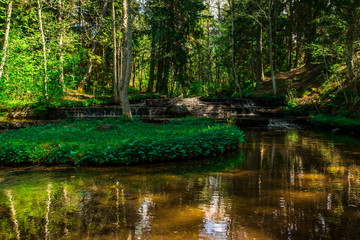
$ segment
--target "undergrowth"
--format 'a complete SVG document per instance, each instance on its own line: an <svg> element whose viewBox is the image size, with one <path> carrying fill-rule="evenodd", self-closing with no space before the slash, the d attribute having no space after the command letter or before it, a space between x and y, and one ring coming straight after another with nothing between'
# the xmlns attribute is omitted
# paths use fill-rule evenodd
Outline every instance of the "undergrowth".
<svg viewBox="0 0 360 240"><path fill-rule="evenodd" d="M340 128L344 130L356 132L360 132L360 120L356 119L351 119L346 117L340 116L331 116L320 114L315 116L311 117L311 124L314 126L321 128L325 128L329 129L333 128Z"/></svg>
<svg viewBox="0 0 360 240"><path fill-rule="evenodd" d="M33 127L1 133L0 138L0 165L10 165L14 166L25 165L48 165L67 164L79 166L86 165L124 165L154 162L217 156L232 151L238 150L238 145L243 139L244 134L234 125L220 124L208 119L195 119L191 118L176 120L164 125L154 125L137 121L133 121L123 118L116 119L63 121L56 125L49 125ZM106 124L112 128L107 130L98 130L98 126Z"/></svg>

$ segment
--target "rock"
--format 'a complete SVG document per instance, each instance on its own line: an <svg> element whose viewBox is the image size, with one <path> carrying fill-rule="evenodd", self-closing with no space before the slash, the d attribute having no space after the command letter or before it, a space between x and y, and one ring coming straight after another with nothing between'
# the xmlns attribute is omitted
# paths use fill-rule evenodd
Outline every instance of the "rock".
<svg viewBox="0 0 360 240"><path fill-rule="evenodd" d="M331 132L332 133L334 134L339 132L341 129L339 128L334 128L336 129L332 129Z"/></svg>
<svg viewBox="0 0 360 240"><path fill-rule="evenodd" d="M172 117L184 117L193 115L191 113L186 106L182 105L178 105L180 106L174 106L169 108L168 110L168 114Z"/></svg>
<svg viewBox="0 0 360 240"><path fill-rule="evenodd" d="M116 129L118 127L113 125L107 124L102 124L104 125L100 125L96 127L96 130L103 131Z"/></svg>
<svg viewBox="0 0 360 240"><path fill-rule="evenodd" d="M75 128L79 129L79 126L69 125L65 126L64 127L64 128L69 129Z"/></svg>

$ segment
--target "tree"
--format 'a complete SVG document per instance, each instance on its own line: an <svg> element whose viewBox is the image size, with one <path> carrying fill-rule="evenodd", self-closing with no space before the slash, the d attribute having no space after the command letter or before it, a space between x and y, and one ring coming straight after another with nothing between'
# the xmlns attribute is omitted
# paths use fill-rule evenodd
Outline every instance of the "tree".
<svg viewBox="0 0 360 240"><path fill-rule="evenodd" d="M113 100L115 104L120 104L121 100L120 98L119 85L118 66L118 61L117 63L118 58L117 43L116 24L116 21L114 0L112 0L112 13L113 33L113 96Z"/></svg>
<svg viewBox="0 0 360 240"><path fill-rule="evenodd" d="M10 26L11 19L12 7L13 1L10 1L7 8L7 14L5 26L5 35L3 49L3 56L1 60L0 67L0 81L3 73L3 70L5 63L7 55L8 39L9 38Z"/></svg>
<svg viewBox="0 0 360 240"><path fill-rule="evenodd" d="M41 38L43 57L43 63L44 67L43 74L44 94L45 98L48 99L48 95L47 76L47 64L46 49L46 45L43 28L42 21L42 13L41 15L42 8L40 2L40 0L37 0L38 9L38 13L39 29L41 34Z"/></svg>
<svg viewBox="0 0 360 240"><path fill-rule="evenodd" d="M92 72L95 60L94 54L95 56L98 45L97 38L99 34L103 29L104 21L105 16L106 16L108 5L108 0L104 0L101 17L100 16L100 20L95 22L95 27L93 26L88 29L88 30L92 36L90 41L92 44L88 65L88 70L87 70L85 75L80 83L78 87L78 92L83 92L90 77ZM84 10L80 9L81 13L87 10ZM84 25L89 24L83 22ZM79 2L82 4L82 1Z"/></svg>
<svg viewBox="0 0 360 240"><path fill-rule="evenodd" d="M273 11L274 0L269 0L268 11L269 30L269 55L271 72L271 76L273 88L274 97L275 96L277 95L277 91L275 75L274 67L273 48L273 32L272 23L273 19L272 15L273 15L272 11Z"/></svg>
<svg viewBox="0 0 360 240"><path fill-rule="evenodd" d="M60 82L62 89L63 93L67 92L66 91L65 83L64 78L64 66L63 47L63 30L62 13L63 9L62 4L62 0L59 0L58 5L58 15L59 33L59 41L58 45L59 51L60 71Z"/></svg>
<svg viewBox="0 0 360 240"><path fill-rule="evenodd" d="M262 18L259 18L257 26L256 45L256 79L258 84L259 84L264 80L264 76L263 59L262 61L263 55L263 31Z"/></svg>
<svg viewBox="0 0 360 240"><path fill-rule="evenodd" d="M181 85L186 85L184 80L188 78L186 69L189 58L189 51L193 37L197 38L202 34L198 24L201 17L200 12L206 8L200 0L191 0L187 1L177 0L173 1L167 0L152 0L147 2L146 15L150 28L148 33L151 43L151 52L148 93L152 91L152 86L155 86L156 91L168 95L170 82L175 81Z"/></svg>
<svg viewBox="0 0 360 240"><path fill-rule="evenodd" d="M132 47L132 11L131 0L123 0L123 37L121 57L121 65L122 69L120 83L120 91L122 107L123 115L128 116L126 117L132 118L128 94L131 75Z"/></svg>
<svg viewBox="0 0 360 240"><path fill-rule="evenodd" d="M242 95L241 86L237 75L237 71L235 63L235 58L234 54L235 50L234 51L235 45L235 38L234 34L235 24L235 15L234 4L234 0L228 0L229 8L230 6L231 18L231 31L232 39L231 58L233 74L235 83L239 91L240 97L242 97Z"/></svg>
<svg viewBox="0 0 360 240"><path fill-rule="evenodd" d="M360 2L356 0L340 0L336 1L340 18L344 20L347 24L347 28L345 37L346 55L347 74L347 78L351 81L355 78L354 65L354 47L355 41L358 37L360 20ZM354 80L355 88L357 90L356 82Z"/></svg>

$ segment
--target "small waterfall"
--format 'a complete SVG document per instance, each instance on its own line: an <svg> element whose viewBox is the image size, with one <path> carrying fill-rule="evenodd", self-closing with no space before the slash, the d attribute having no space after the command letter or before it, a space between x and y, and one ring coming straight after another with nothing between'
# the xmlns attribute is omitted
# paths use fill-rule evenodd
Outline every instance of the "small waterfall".
<svg viewBox="0 0 360 240"><path fill-rule="evenodd" d="M287 128L285 129L291 128L295 128L299 126L295 124L288 120L284 119L269 119L269 122L267 126L269 127L278 128Z"/></svg>

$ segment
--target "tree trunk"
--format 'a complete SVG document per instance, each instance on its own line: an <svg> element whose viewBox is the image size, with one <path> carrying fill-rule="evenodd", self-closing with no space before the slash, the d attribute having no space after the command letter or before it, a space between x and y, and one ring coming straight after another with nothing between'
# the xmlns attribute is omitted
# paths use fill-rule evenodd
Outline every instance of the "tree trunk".
<svg viewBox="0 0 360 240"><path fill-rule="evenodd" d="M150 69L149 78L148 87L146 92L148 93L152 93L153 91L154 86L155 70L155 63L156 65L155 56L155 44L153 39L152 42L151 47L150 64Z"/></svg>
<svg viewBox="0 0 360 240"><path fill-rule="evenodd" d="M350 23L346 34L346 56L347 72L347 76L349 81L353 80L355 76L354 71L354 52L355 32L355 25L354 23Z"/></svg>
<svg viewBox="0 0 360 240"><path fill-rule="evenodd" d="M251 66L251 79L253 87L255 87L256 86L255 81L255 58L256 56L254 47L255 37L257 37L253 35L251 38L251 62L250 60Z"/></svg>
<svg viewBox="0 0 360 240"><path fill-rule="evenodd" d="M118 59L117 52L117 45L116 28L115 11L114 0L112 0L112 12L113 32L113 102L116 104L120 104L121 100L120 99L119 85L118 76L118 68L117 57Z"/></svg>
<svg viewBox="0 0 360 240"><path fill-rule="evenodd" d="M262 41L263 35L263 30L262 21L260 18L259 21L257 32L257 42L256 61L256 79L258 84L260 84L264 79L264 74L262 58L263 52L263 39Z"/></svg>
<svg viewBox="0 0 360 240"><path fill-rule="evenodd" d="M13 1L10 1L8 5L7 12L7 14L5 26L5 35L3 49L3 56L1 60L0 67L0 79L1 79L3 72L3 70L7 56L8 38L9 38L10 26L12 9L12 5Z"/></svg>
<svg viewBox="0 0 360 240"><path fill-rule="evenodd" d="M120 87L121 99L123 115L128 116L126 117L132 118L131 110L128 96L129 86L131 75L132 53L132 27L131 4L131 0L124 0L123 3L123 45L122 56L123 60L122 71L122 77L120 83Z"/></svg>
<svg viewBox="0 0 360 240"><path fill-rule="evenodd" d="M141 71L139 81L139 89L141 93L143 86L143 75L144 63L144 59L145 51L142 55L141 66Z"/></svg>
<svg viewBox="0 0 360 240"><path fill-rule="evenodd" d="M292 0L288 0L289 8L289 14L290 14L289 18L288 35L288 67L290 71L291 69L293 64L292 60L293 44L293 9Z"/></svg>
<svg viewBox="0 0 360 240"><path fill-rule="evenodd" d="M123 30L123 28L122 30L123 24L119 24L118 30L117 45L116 43L117 49L117 77L118 87L118 91L120 102L121 103L120 83L122 76L123 57L122 41L121 34ZM120 17L117 18L122 19L123 15Z"/></svg>
<svg viewBox="0 0 360 240"><path fill-rule="evenodd" d="M242 97L242 95L241 86L238 78L237 73L235 62L235 58L234 53L235 49L235 40L234 33L235 25L234 27L235 22L234 9L233 0L228 0L228 1L230 8L232 20L232 55L231 60L232 58L232 66L233 74L236 86L237 87L239 91L240 97Z"/></svg>
<svg viewBox="0 0 360 240"><path fill-rule="evenodd" d="M298 68L299 66L300 55L301 47L301 38L299 33L297 33L296 40L296 50L295 57L294 68Z"/></svg>
<svg viewBox="0 0 360 240"><path fill-rule="evenodd" d="M43 56L44 62L44 74L43 78L44 86L44 95L47 100L48 98L47 80L47 65L46 48L46 44L44 35L42 22L41 7L40 0L37 0L38 9L39 27L41 35L42 45Z"/></svg>
<svg viewBox="0 0 360 240"><path fill-rule="evenodd" d="M272 23L272 14L273 0L270 0L269 3L268 15L269 21L269 47L270 51L269 52L271 73L272 81L274 96L278 95L277 94L276 90L276 83L274 67L273 50L273 42Z"/></svg>
<svg viewBox="0 0 360 240"><path fill-rule="evenodd" d="M136 76L136 62L135 60L136 56L134 56L134 63L132 65L132 70L133 68L132 73L133 71L132 78L132 87L136 88L136 82L135 84Z"/></svg>
<svg viewBox="0 0 360 240"><path fill-rule="evenodd" d="M161 86L161 93L166 94L164 95L168 96L168 85L170 73L170 61L168 57L167 57L165 58L164 59L164 67L163 80Z"/></svg>
<svg viewBox="0 0 360 240"><path fill-rule="evenodd" d="M67 92L66 91L64 79L64 68L63 49L63 35L62 16L62 0L59 0L58 11L58 15L59 33L59 41L58 45L59 51L60 57L59 55L60 65L60 84L62 88L63 93Z"/></svg>
<svg viewBox="0 0 360 240"><path fill-rule="evenodd" d="M161 87L163 79L164 67L164 59L163 57L159 59L158 58L157 74L156 91L157 92L161 92Z"/></svg>
<svg viewBox="0 0 360 240"><path fill-rule="evenodd" d="M273 23L272 25L272 29L274 29L273 33L275 32L272 37L273 41L272 40L273 44L273 60L274 72L278 71L277 70L277 49L275 46L277 46L277 37L276 33L277 25L277 19L276 14L277 8L276 3L277 5L277 0L272 0L272 9L271 13L273 14L271 17Z"/></svg>
<svg viewBox="0 0 360 240"><path fill-rule="evenodd" d="M207 23L207 39L208 45L207 43L208 51L208 67L207 65L208 73L208 91L209 93L210 86L210 82L213 83L213 78L212 67L213 63L211 57L211 49L210 32L210 23L209 25L210 20L208 18ZM210 0L209 3L208 1L209 5L210 5Z"/></svg>

